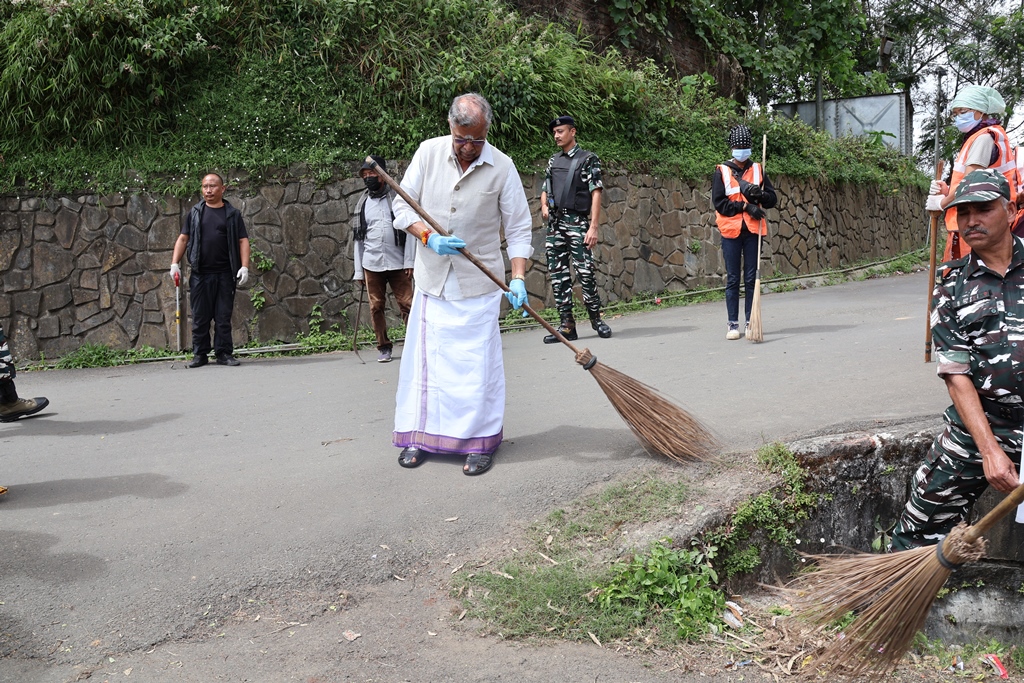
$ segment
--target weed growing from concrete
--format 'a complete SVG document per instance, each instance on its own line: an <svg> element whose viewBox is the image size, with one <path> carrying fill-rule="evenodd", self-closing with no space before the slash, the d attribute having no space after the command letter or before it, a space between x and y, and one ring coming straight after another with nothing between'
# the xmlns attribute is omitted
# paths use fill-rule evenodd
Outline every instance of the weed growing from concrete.
<svg viewBox="0 0 1024 683"><path fill-rule="evenodd" d="M746 501L739 506L728 523L704 535L704 543L719 548L719 559L715 564L727 579L754 570L761 564L760 548L757 541L770 541L784 548L793 549L799 542L794 529L801 521L805 520L818 501L817 496L806 489L806 473L800 466L792 452L782 443L776 442L760 447L756 457L761 467L769 472L782 475L782 482L771 490Z"/></svg>

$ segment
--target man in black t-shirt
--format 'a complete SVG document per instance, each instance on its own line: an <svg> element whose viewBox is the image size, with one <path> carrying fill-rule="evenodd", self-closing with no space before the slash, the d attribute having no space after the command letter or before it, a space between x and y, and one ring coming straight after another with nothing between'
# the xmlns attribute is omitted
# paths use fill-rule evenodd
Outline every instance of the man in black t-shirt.
<svg viewBox="0 0 1024 683"><path fill-rule="evenodd" d="M202 183L203 200L192 207L174 247L170 273L176 284L180 282L181 272L179 263L186 254L191 270L189 283L192 314L193 358L186 367L196 368L207 364L210 349L210 323L214 323L214 348L217 364L231 366L240 365L233 355L231 319L236 285L245 285L248 280L250 253L249 239L240 212L223 199L225 188L223 177L212 172L204 177Z"/></svg>

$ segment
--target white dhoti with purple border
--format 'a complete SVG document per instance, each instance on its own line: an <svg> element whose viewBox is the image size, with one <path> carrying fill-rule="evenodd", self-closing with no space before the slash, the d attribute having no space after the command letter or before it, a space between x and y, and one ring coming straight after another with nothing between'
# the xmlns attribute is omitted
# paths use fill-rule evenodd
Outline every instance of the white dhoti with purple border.
<svg viewBox="0 0 1024 683"><path fill-rule="evenodd" d="M415 447L431 452L464 454L493 452L501 442L505 396L505 381L498 319L502 292L498 291L471 298L448 300L427 295L417 289L413 298L401 361L393 441L396 447Z"/></svg>

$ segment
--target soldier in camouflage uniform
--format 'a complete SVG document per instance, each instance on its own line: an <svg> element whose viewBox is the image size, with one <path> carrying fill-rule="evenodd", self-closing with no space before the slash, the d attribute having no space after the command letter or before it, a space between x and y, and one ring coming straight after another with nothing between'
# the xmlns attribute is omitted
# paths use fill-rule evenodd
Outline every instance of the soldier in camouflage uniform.
<svg viewBox="0 0 1024 683"><path fill-rule="evenodd" d="M29 415L39 412L48 405L48 400L44 398L26 399L19 398L16 391L14 381L16 370L2 326L0 326L0 422L10 422ZM7 494L7 489L0 485L0 495Z"/></svg>
<svg viewBox="0 0 1024 683"><path fill-rule="evenodd" d="M956 207L960 235L973 249L967 257L950 262L933 295L935 305L931 320L933 340L937 353L937 374L944 379L954 404L944 412L945 429L935 440L926 459L915 476L911 497L893 532L891 550L902 550L936 543L966 517L974 503L989 485L1007 494L1018 485L1024 411L1024 240L1010 234L1014 214L1009 203L1010 191L1005 177L989 168L969 173L957 188L951 207Z"/></svg>
<svg viewBox="0 0 1024 683"><path fill-rule="evenodd" d="M593 269L593 248L597 245L603 183L599 158L591 152L582 149L576 142L576 125L572 116L560 116L549 123L556 144L563 150L549 160L541 195L541 213L547 224L547 258L554 296L560 316L559 332L568 340L578 339L572 308L573 291L570 270L570 261L582 288L583 300L593 328L601 338L609 338L613 332L600 316L601 303L597 290ZM544 343L555 343L559 340L553 335L546 335Z"/></svg>

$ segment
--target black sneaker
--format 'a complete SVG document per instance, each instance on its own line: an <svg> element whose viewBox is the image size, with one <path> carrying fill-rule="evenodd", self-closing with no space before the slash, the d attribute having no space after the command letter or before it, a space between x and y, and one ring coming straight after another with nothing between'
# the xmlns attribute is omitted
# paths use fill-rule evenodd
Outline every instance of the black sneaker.
<svg viewBox="0 0 1024 683"><path fill-rule="evenodd" d="M216 363L220 365L229 366L239 366L240 362L231 354L224 354L222 355L218 355L216 359Z"/></svg>
<svg viewBox="0 0 1024 683"><path fill-rule="evenodd" d="M208 364L208 357L205 355L195 355L192 360L187 363L186 366L188 368L196 368L201 367Z"/></svg>

